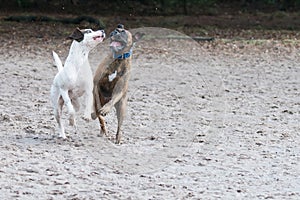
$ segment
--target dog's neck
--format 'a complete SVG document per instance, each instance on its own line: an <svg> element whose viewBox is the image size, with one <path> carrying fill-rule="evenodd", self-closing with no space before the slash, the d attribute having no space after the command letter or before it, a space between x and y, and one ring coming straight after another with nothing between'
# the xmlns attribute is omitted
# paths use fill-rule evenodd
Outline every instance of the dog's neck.
<svg viewBox="0 0 300 200"><path fill-rule="evenodd" d="M116 59L127 59L131 57L132 55L132 47L128 50L124 50L120 53L116 52L113 52L113 58Z"/></svg>
<svg viewBox="0 0 300 200"><path fill-rule="evenodd" d="M91 48L86 47L86 46L79 43L75 41L73 41L71 45L70 49L66 62L75 62L78 67L84 63L84 62L88 60L88 56L90 49Z"/></svg>

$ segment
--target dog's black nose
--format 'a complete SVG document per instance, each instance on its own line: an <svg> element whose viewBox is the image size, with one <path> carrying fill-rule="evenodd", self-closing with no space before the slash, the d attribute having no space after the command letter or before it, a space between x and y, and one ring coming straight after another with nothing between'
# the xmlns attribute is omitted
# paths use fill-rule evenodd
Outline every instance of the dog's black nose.
<svg viewBox="0 0 300 200"><path fill-rule="evenodd" d="M122 29L124 29L124 25L122 24L118 24L117 28Z"/></svg>

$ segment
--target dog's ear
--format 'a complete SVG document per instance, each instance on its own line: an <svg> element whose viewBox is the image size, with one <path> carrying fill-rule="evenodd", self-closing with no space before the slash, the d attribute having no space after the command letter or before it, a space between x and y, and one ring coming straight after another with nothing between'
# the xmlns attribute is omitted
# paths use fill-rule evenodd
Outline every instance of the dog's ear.
<svg viewBox="0 0 300 200"><path fill-rule="evenodd" d="M138 32L134 34L133 37L133 43L134 43L140 40L145 34L143 33Z"/></svg>
<svg viewBox="0 0 300 200"><path fill-rule="evenodd" d="M76 42L80 42L84 39L84 35L79 28L76 28L72 34L68 37L70 39L78 41Z"/></svg>

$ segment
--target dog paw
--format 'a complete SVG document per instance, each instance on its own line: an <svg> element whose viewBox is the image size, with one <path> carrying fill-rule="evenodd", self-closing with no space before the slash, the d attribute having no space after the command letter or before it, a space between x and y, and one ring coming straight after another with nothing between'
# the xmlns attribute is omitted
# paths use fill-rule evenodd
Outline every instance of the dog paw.
<svg viewBox="0 0 300 200"><path fill-rule="evenodd" d="M85 115L81 118L87 122L90 122L92 120L91 116L89 116Z"/></svg>
<svg viewBox="0 0 300 200"><path fill-rule="evenodd" d="M97 118L97 115L94 111L91 115L91 119L94 120Z"/></svg>
<svg viewBox="0 0 300 200"><path fill-rule="evenodd" d="M100 133L101 136L106 136L107 137L108 136L106 128L101 128Z"/></svg>
<svg viewBox="0 0 300 200"><path fill-rule="evenodd" d="M110 112L111 108L112 107L108 104L104 105L100 110L99 108L99 113L103 116L105 116Z"/></svg>
<svg viewBox="0 0 300 200"><path fill-rule="evenodd" d="M64 140L68 138L66 136L65 133L60 133L58 137L59 138Z"/></svg>
<svg viewBox="0 0 300 200"><path fill-rule="evenodd" d="M76 126L76 122L74 117L72 116L70 116L69 119L69 125L72 126Z"/></svg>

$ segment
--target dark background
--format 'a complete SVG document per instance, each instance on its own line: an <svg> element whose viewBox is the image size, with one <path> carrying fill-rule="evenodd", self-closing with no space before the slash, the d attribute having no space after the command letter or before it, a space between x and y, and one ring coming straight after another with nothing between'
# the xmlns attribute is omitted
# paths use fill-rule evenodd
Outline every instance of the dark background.
<svg viewBox="0 0 300 200"><path fill-rule="evenodd" d="M294 11L298 11L300 7L300 0L156 0L152 1L144 0L114 0L116 1L108 0L0 0L0 11L43 11L55 13L82 14L88 13L92 14L113 15L123 13L121 14L142 15L192 15L215 15L224 13L247 12L255 12L259 11L264 12L287 11L289 12Z"/></svg>
<svg viewBox="0 0 300 200"><path fill-rule="evenodd" d="M113 28L119 23L126 24L126 28L148 27L151 26L169 28L179 31L194 37L203 37L249 39L300 39L300 0L156 0L152 1L144 0L57 0L0 0L0 22L10 20L28 24L28 26L35 22L52 23L60 22L82 27L101 28L109 30ZM96 27L92 23L82 23L82 21L70 20L84 16L92 17L100 22ZM62 18L67 18L63 22Z"/></svg>

